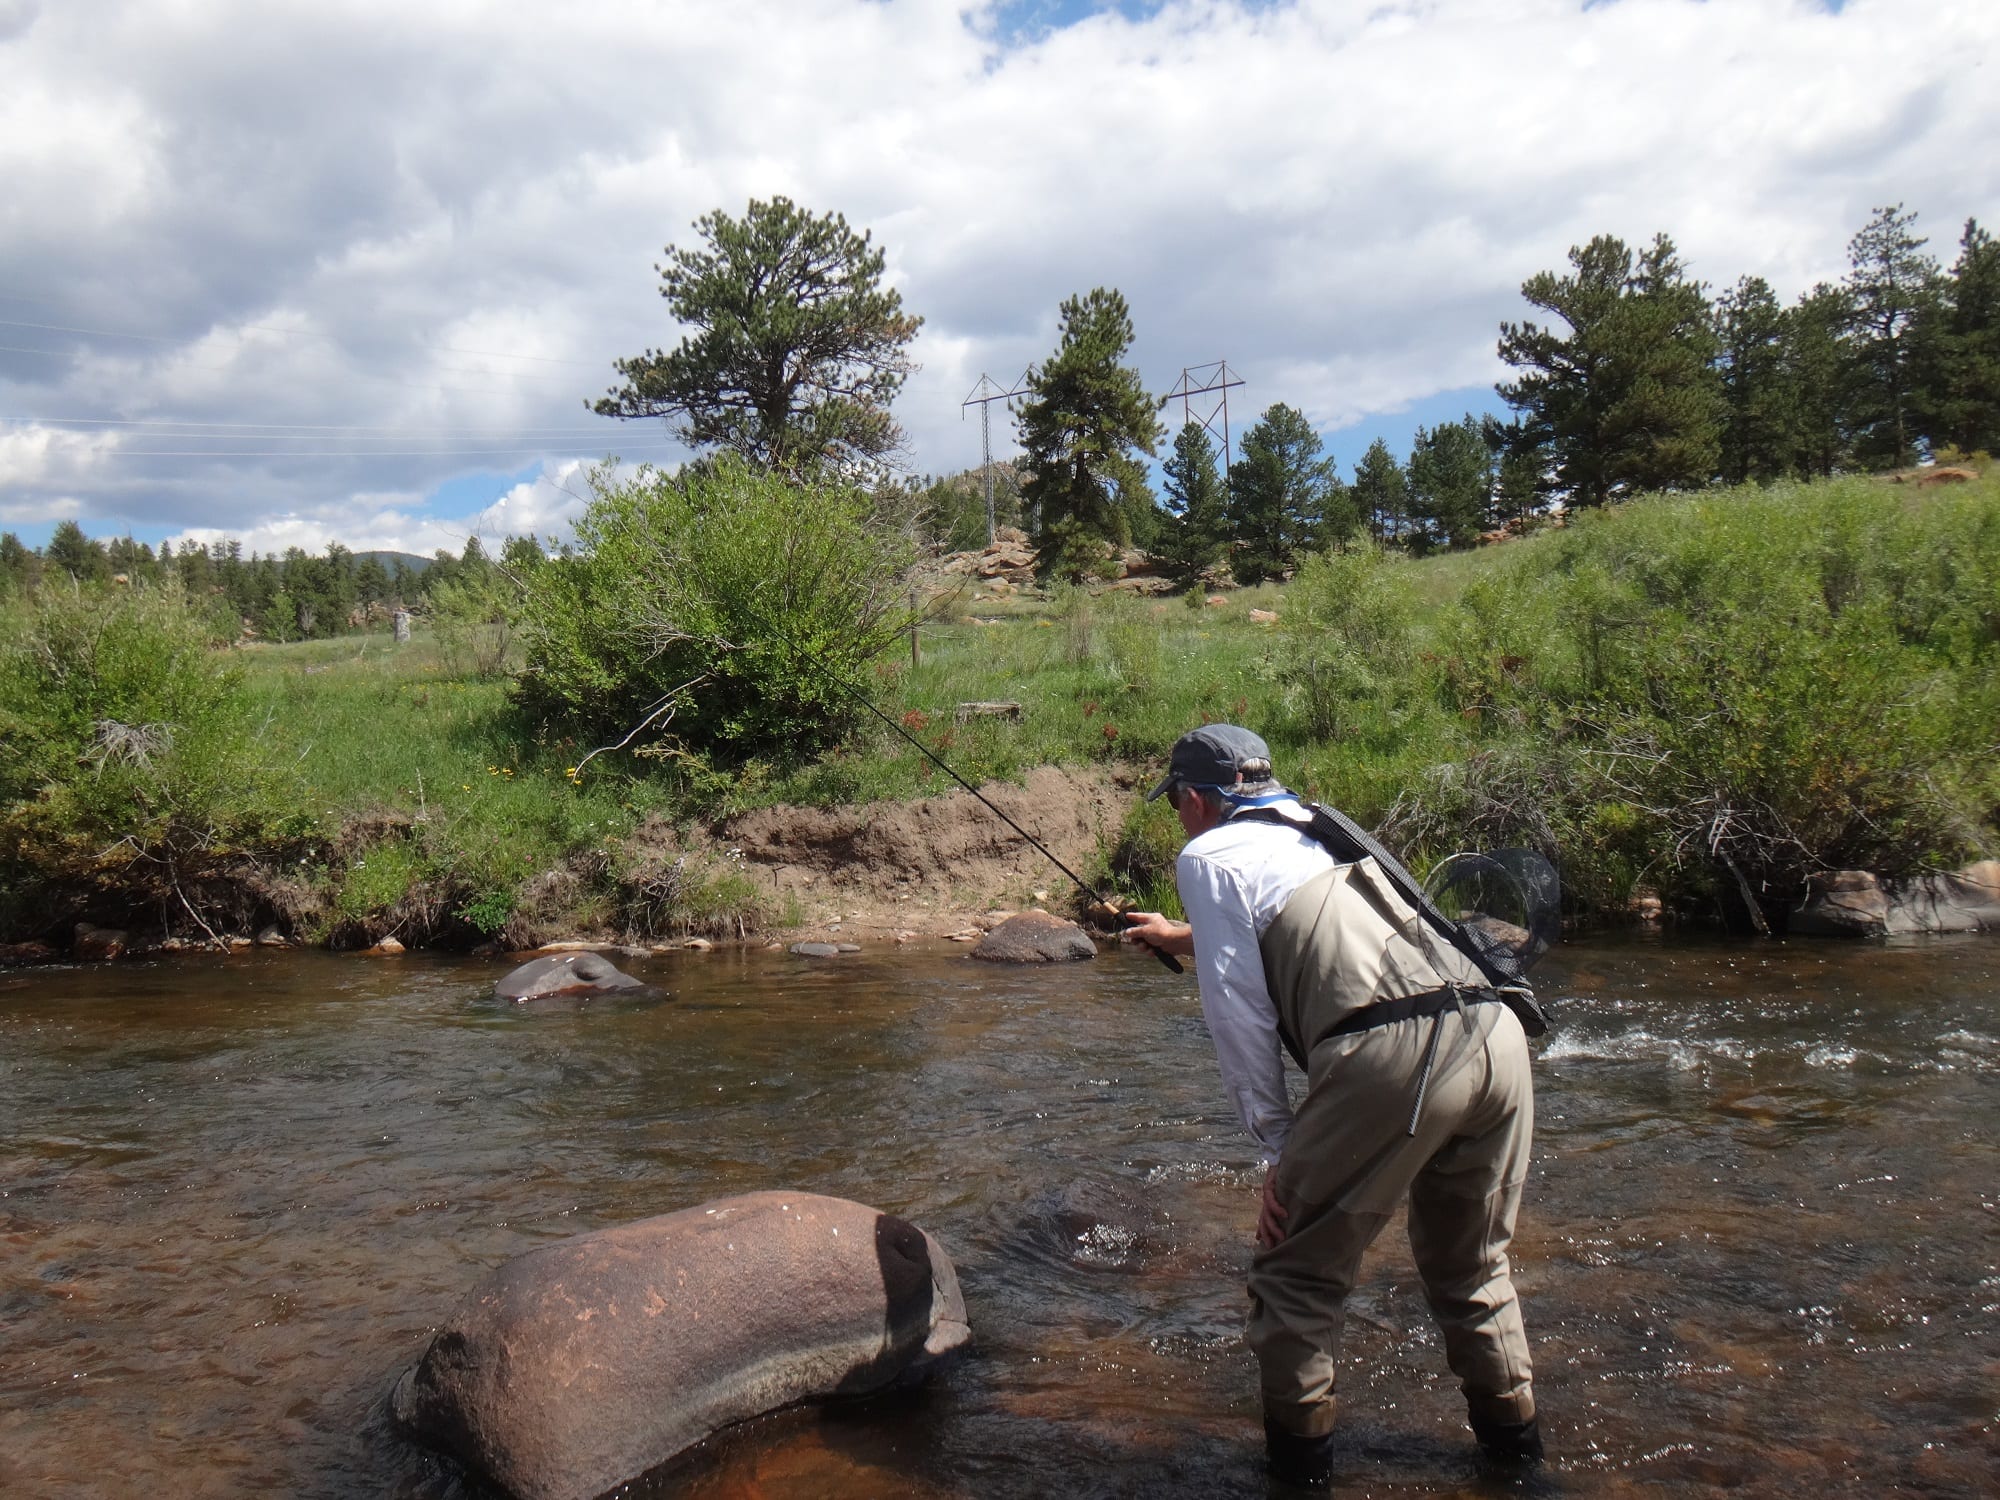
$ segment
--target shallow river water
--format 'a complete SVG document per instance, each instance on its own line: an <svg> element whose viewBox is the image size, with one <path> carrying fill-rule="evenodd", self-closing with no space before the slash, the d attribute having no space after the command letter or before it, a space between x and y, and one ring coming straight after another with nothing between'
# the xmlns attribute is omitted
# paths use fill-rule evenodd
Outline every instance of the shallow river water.
<svg viewBox="0 0 2000 1500"><path fill-rule="evenodd" d="M384 1395L451 1305L490 1266L548 1239L763 1187L800 1187L856 1198L911 1217L957 1261L974 1329L973 1349L926 1391L847 1408L803 1410L739 1427L638 1493L728 1497L1265 1495L1253 1366L1238 1339L1258 1171L1222 1096L1190 983L1129 952L1057 970L992 969L953 951L879 948L831 962L761 951L677 955L634 968L668 990L664 1000L502 1006L485 998L502 964L287 953L0 975L0 1494L30 1496L465 1496L454 1470L403 1442L384 1420ZM1530 1493L1598 1496L1813 1492L1992 1495L2000 1478L2000 939L1934 940L1911 946L1735 945L1620 939L1559 947L1538 974L1559 1028L1538 1046L1538 1158L1516 1248L1552 1465ZM1468 1434L1397 1225L1372 1251L1352 1306L1342 1371L1341 1489L1375 1496L1482 1493ZM1100 1204L1106 1223L1076 1238L1076 1210Z"/></svg>

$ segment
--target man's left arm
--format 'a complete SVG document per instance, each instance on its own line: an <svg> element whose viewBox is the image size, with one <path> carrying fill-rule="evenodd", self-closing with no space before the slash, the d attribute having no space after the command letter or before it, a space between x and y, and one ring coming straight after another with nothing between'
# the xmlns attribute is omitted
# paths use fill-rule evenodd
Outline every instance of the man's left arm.
<svg viewBox="0 0 2000 1500"><path fill-rule="evenodd" d="M1182 854L1177 879L1192 930L1204 1017L1215 1047L1225 1088L1267 1166L1276 1162L1291 1129L1292 1113L1286 1089L1275 1005L1266 984L1250 901L1238 876L1204 858Z"/></svg>

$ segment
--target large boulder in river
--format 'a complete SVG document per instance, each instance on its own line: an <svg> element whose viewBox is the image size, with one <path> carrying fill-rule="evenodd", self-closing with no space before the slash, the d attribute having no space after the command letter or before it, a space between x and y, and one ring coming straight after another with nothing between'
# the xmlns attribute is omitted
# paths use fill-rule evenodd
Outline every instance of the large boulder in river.
<svg viewBox="0 0 2000 1500"><path fill-rule="evenodd" d="M1079 926L1040 910L1027 910L1011 916L992 929L972 952L973 958L991 962L1021 964L1086 960L1096 957L1096 945Z"/></svg>
<svg viewBox="0 0 2000 1500"><path fill-rule="evenodd" d="M2000 861L1984 860L1957 871L1886 882L1867 871L1833 871L1812 880L1803 907L1789 916L1788 931L1794 934L1875 937L1929 933L2000 931Z"/></svg>
<svg viewBox="0 0 2000 1500"><path fill-rule="evenodd" d="M726 1425L807 1399L863 1394L915 1380L970 1336L953 1263L917 1226L858 1203L806 1193L761 1191L542 1246L500 1267L471 1291L395 1389L391 1411L417 1439L451 1454L517 1500L586 1500L642 1476Z"/></svg>
<svg viewBox="0 0 2000 1500"><path fill-rule="evenodd" d="M495 999L525 1001L557 996L584 995L648 989L644 983L626 974L600 955L589 951L571 951L536 958L515 969L495 984Z"/></svg>

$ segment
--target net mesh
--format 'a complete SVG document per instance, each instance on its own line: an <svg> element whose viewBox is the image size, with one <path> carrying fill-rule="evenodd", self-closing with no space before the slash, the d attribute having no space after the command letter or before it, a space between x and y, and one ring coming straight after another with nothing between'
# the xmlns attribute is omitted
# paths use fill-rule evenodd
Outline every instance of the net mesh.
<svg viewBox="0 0 2000 1500"><path fill-rule="evenodd" d="M1477 950L1483 965L1503 979L1520 979L1559 935L1559 882L1552 864L1539 853L1524 849L1502 849L1485 853L1453 855L1434 868L1425 884L1426 894L1443 915L1457 924Z"/></svg>

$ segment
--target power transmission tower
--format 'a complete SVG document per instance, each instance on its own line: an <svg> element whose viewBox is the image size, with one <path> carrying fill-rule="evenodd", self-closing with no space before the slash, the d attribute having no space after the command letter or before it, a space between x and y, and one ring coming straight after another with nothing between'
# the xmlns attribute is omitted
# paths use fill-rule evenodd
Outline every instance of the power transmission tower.
<svg viewBox="0 0 2000 1500"><path fill-rule="evenodd" d="M1230 471L1230 439L1228 413L1228 390L1245 384L1228 367L1226 361L1220 360L1209 364L1184 368L1176 385L1160 398L1160 407L1164 409L1174 398L1183 401L1183 426L1190 421L1199 421L1205 431L1220 438L1226 485ZM1197 413L1192 405L1196 398L1214 396L1205 415Z"/></svg>
<svg viewBox="0 0 2000 1500"><path fill-rule="evenodd" d="M962 417L965 408L978 404L981 413L982 467L987 537L989 547L996 541L990 437L990 405L996 401L1009 401L1029 393L1029 374L1025 369L1010 389L1004 389L983 372L974 390L962 404Z"/></svg>

